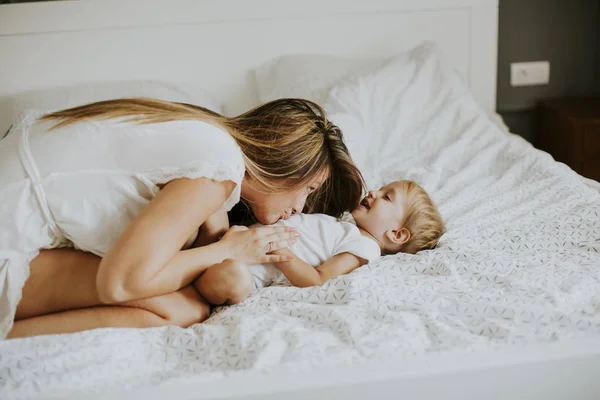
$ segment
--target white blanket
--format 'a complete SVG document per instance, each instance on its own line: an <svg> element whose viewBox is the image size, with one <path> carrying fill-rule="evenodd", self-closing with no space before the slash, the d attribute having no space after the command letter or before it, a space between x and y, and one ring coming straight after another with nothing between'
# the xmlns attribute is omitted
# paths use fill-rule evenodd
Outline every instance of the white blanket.
<svg viewBox="0 0 600 400"><path fill-rule="evenodd" d="M267 287L239 305L219 308L206 323L189 328L129 329L104 329L74 334L0 342L0 397L28 398L54 392L72 393L141 387L193 375L206 380L223 379L227 374L263 372L283 368L299 370L318 365L332 365L456 350L470 351L526 343L600 337L600 193L574 173L524 141L497 128L469 97L452 88L433 99L401 100L398 96L387 99L411 114L407 124L396 124L403 113L380 110L374 117L358 111L345 117L356 119L361 127L377 134L376 123L393 138L402 137L402 146L396 147L388 140L387 147L397 155L383 162L368 159L375 156L371 148L360 161L367 168L381 167L368 173L371 185L379 179L414 178L430 190L446 220L449 229L438 249L414 255L389 256L317 288ZM368 78L333 91L331 107L338 113L350 113L350 99L369 82Z"/></svg>

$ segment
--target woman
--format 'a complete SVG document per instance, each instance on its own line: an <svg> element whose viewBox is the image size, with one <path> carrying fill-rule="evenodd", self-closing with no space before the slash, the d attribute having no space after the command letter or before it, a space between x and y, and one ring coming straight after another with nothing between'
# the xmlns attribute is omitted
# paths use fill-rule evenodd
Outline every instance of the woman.
<svg viewBox="0 0 600 400"><path fill-rule="evenodd" d="M362 177L350 159L339 129L328 121L323 110L312 102L288 98L270 102L231 119L192 105L145 99L125 99L95 103L49 114L28 123L0 143L0 335L14 337L85 330L100 327L144 327L171 324L187 326L205 319L210 309L204 298L189 284L199 277L220 294L210 299L217 303L234 303L241 300L237 295L240 282L248 282L247 271L239 268L238 263L282 261L270 252L289 246L296 234L285 228L266 227L254 230L228 228L227 213L242 197L258 221L268 225L304 209L336 216L358 204L363 186Z"/></svg>

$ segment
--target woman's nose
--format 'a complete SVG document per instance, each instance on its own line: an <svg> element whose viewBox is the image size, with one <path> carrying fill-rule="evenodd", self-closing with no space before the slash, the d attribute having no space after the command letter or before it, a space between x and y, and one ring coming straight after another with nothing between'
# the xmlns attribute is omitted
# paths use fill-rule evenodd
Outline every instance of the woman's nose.
<svg viewBox="0 0 600 400"><path fill-rule="evenodd" d="M368 192L368 197L373 198L377 197L376 196L376 194L377 192L373 190L372 190Z"/></svg>
<svg viewBox="0 0 600 400"><path fill-rule="evenodd" d="M306 197L301 197L303 198L298 199L294 205L292 207L292 214L297 214L302 212L303 211L306 200Z"/></svg>

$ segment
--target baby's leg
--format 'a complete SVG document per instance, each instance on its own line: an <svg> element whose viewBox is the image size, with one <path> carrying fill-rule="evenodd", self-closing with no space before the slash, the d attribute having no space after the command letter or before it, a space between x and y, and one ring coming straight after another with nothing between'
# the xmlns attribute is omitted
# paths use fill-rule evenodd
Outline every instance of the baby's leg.
<svg viewBox="0 0 600 400"><path fill-rule="evenodd" d="M210 303L215 305L239 303L248 297L254 286L254 279L247 266L235 260L228 259L209 268L193 283L200 294Z"/></svg>

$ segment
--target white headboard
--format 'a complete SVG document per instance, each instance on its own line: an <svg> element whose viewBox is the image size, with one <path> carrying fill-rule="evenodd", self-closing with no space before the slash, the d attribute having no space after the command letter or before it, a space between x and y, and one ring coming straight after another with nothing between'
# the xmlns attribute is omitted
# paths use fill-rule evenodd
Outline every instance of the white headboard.
<svg viewBox="0 0 600 400"><path fill-rule="evenodd" d="M79 0L5 5L0 5L0 98L28 90L86 82L151 79L200 85L212 93L227 106L227 113L236 113L256 104L257 100L250 78L251 69L281 54L318 54L383 56L396 54L426 39L436 41L468 83L480 104L488 111L495 110L497 39L497 0L170 0Z"/></svg>

